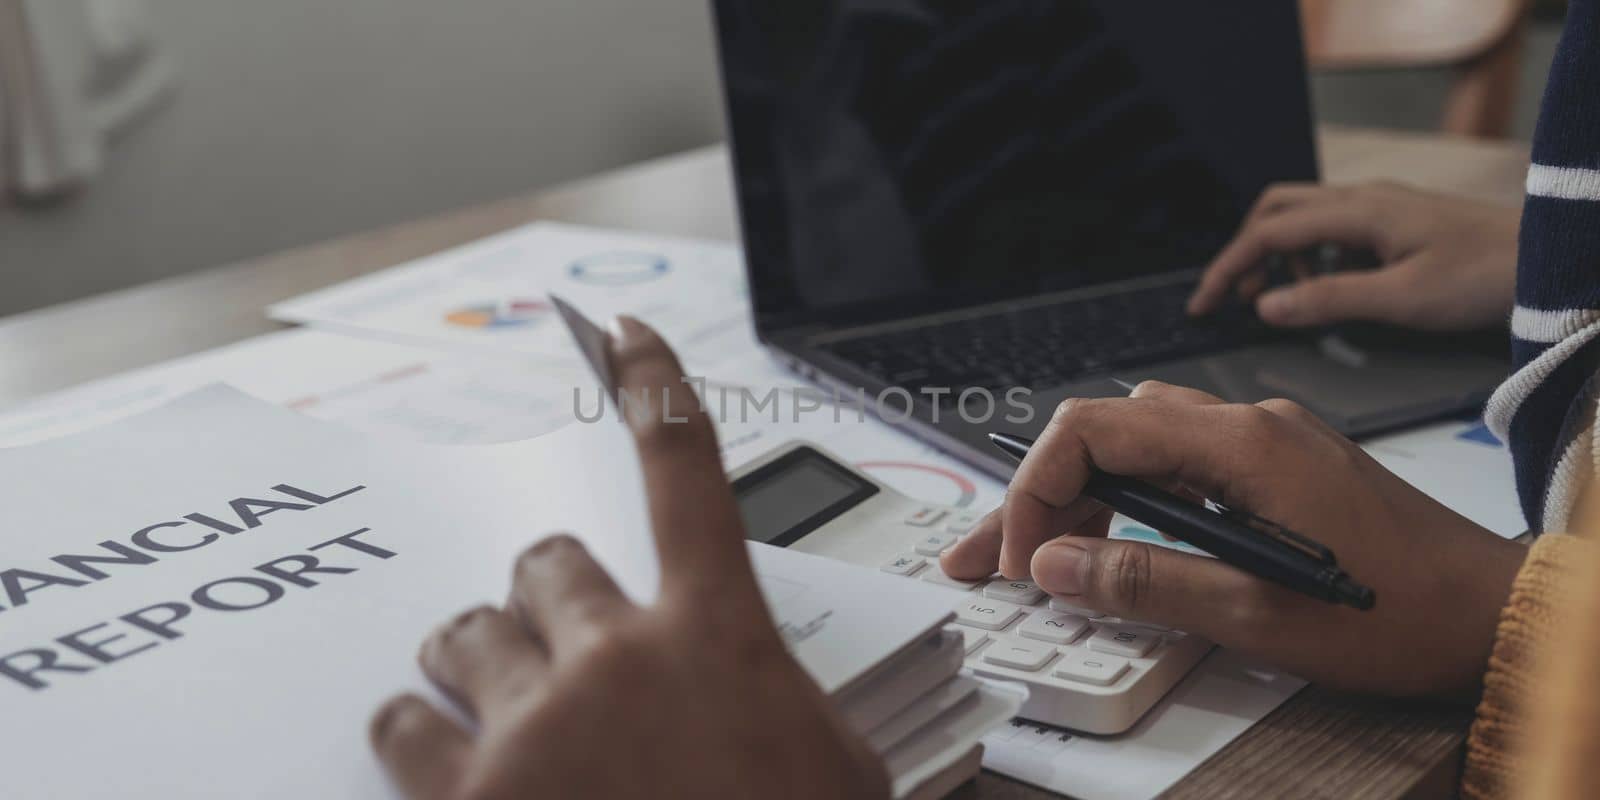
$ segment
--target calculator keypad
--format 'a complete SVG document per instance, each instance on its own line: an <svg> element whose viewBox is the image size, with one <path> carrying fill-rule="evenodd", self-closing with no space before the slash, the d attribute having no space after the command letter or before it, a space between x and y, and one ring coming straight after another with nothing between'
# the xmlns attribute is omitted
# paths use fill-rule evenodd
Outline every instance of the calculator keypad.
<svg viewBox="0 0 1600 800"><path fill-rule="evenodd" d="M882 571L893 575L910 576L923 568L926 563L926 559L913 555L895 557L880 567Z"/></svg>
<svg viewBox="0 0 1600 800"><path fill-rule="evenodd" d="M1182 638L1180 633L1112 617L1050 597L1032 581L993 578L975 581L958 580L945 575L936 559L981 519L981 515L922 507L905 519L908 550L880 567L883 571L969 592L968 596L955 604L956 622L950 629L961 632L969 661L1031 674L1030 681L1056 682L1083 687L1111 687L1163 652L1161 646L1166 637Z"/></svg>
<svg viewBox="0 0 1600 800"><path fill-rule="evenodd" d="M957 620L959 624L991 631L997 631L1005 629L1023 613L1021 608L1013 604L983 599L978 599L958 605L956 609Z"/></svg>
<svg viewBox="0 0 1600 800"><path fill-rule="evenodd" d="M1021 605L1033 605L1044 598L1044 592L1035 584L1029 581L1020 581L998 580L986 584L982 590L985 597L1001 600Z"/></svg>
<svg viewBox="0 0 1600 800"><path fill-rule="evenodd" d="M957 537L951 534L941 533L930 533L918 540L914 548L915 552L921 555L935 558L955 543Z"/></svg>
<svg viewBox="0 0 1600 800"><path fill-rule="evenodd" d="M945 532L958 536L963 536L969 533L982 518L982 515L973 513L956 513L947 518L943 527Z"/></svg>
<svg viewBox="0 0 1600 800"><path fill-rule="evenodd" d="M1055 649L1047 645L1036 643L1029 643L1016 640L1008 640L989 647L982 656L984 662L1029 671L1038 671L1057 656Z"/></svg>
<svg viewBox="0 0 1600 800"><path fill-rule="evenodd" d="M1138 658L1146 656L1156 645L1160 635L1151 630L1126 626L1100 625L1087 641L1088 648L1095 651L1130 658Z"/></svg>
<svg viewBox="0 0 1600 800"><path fill-rule="evenodd" d="M1058 678L1101 686L1106 686L1118 681L1130 668L1130 662L1124 658L1079 650L1068 654L1057 664L1053 674Z"/></svg>
<svg viewBox="0 0 1600 800"><path fill-rule="evenodd" d="M971 628L952 628L955 630L959 630L963 637L964 653L970 655L979 648L990 641L990 637L981 631Z"/></svg>
<svg viewBox="0 0 1600 800"><path fill-rule="evenodd" d="M1074 605L1061 600L1058 598L1051 598L1048 603L1048 607L1052 610L1060 612L1075 614L1090 619L1096 619L1104 616L1102 613L1091 609Z"/></svg>
<svg viewBox="0 0 1600 800"><path fill-rule="evenodd" d="M1060 645L1070 644L1078 639L1089 627L1088 620L1080 616L1055 612L1039 611L1029 615L1018 628L1018 632L1021 636Z"/></svg>
<svg viewBox="0 0 1600 800"><path fill-rule="evenodd" d="M968 591L981 585L983 581L968 581L949 578L936 563L920 575L920 579L928 582L955 589Z"/></svg>

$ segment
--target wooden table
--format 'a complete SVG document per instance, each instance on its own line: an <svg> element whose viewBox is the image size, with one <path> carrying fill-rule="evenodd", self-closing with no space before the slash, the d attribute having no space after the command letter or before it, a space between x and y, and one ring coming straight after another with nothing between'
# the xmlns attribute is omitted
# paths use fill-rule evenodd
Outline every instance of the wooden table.
<svg viewBox="0 0 1600 800"><path fill-rule="evenodd" d="M460 244L518 224L545 219L728 240L738 237L726 151L717 146L662 159L551 190L151 284L0 320L0 408L73 384L233 342L279 328L261 313L269 303ZM1180 783L1168 794L1180 798L1236 796L1360 797L1443 796L1454 788L1469 711L1347 697L1312 687L1291 700ZM1519 204L1527 159L1525 147L1418 135L1329 128L1320 135L1324 172L1332 182L1392 179L1505 204ZM961 797L1037 798L1045 792L987 773Z"/></svg>

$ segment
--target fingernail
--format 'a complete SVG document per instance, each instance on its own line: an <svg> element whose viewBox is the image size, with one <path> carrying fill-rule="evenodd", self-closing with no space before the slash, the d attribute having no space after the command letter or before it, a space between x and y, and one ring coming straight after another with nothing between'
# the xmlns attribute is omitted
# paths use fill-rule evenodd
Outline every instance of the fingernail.
<svg viewBox="0 0 1600 800"><path fill-rule="evenodd" d="M1259 314L1264 318L1283 319L1292 313L1294 304L1292 293L1286 290L1277 290L1263 295L1259 298L1257 308Z"/></svg>
<svg viewBox="0 0 1600 800"><path fill-rule="evenodd" d="M1081 595L1086 588L1090 556L1086 549L1071 543L1059 542L1044 546L1037 551L1032 561L1032 574L1039 587L1052 594L1061 595Z"/></svg>

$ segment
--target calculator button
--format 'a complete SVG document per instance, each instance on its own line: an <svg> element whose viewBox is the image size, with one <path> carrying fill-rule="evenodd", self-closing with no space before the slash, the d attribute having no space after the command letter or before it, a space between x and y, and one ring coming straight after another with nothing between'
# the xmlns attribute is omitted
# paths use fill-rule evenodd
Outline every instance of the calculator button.
<svg viewBox="0 0 1600 800"><path fill-rule="evenodd" d="M996 580L986 585L983 593L987 597L1023 605L1031 605L1043 598L1044 592L1035 584L1029 581Z"/></svg>
<svg viewBox="0 0 1600 800"><path fill-rule="evenodd" d="M982 515L974 513L958 513L946 520L944 527L945 532L958 536L967 535L981 519Z"/></svg>
<svg viewBox="0 0 1600 800"><path fill-rule="evenodd" d="M1041 644L1002 640L987 650L983 657L983 661L992 664L1030 671L1040 670L1057 654L1055 648Z"/></svg>
<svg viewBox="0 0 1600 800"><path fill-rule="evenodd" d="M1125 658L1086 651L1072 647L1058 663L1054 672L1055 676L1065 679L1103 686L1112 684L1129 669L1130 663Z"/></svg>
<svg viewBox="0 0 1600 800"><path fill-rule="evenodd" d="M936 523L945 516L945 512L937 508L931 507L923 507L906 518L905 524L918 527L929 527Z"/></svg>
<svg viewBox="0 0 1600 800"><path fill-rule="evenodd" d="M952 578L946 575L941 568L936 565L921 573L920 580L951 588L962 590L970 590L981 585L983 581L979 580L969 581Z"/></svg>
<svg viewBox="0 0 1600 800"><path fill-rule="evenodd" d="M1029 638L1057 644L1068 644L1078 638L1088 626L1088 620L1076 615L1050 612L1038 612L1030 615L1017 630L1019 634Z"/></svg>
<svg viewBox="0 0 1600 800"><path fill-rule="evenodd" d="M1049 602L1049 608L1054 611L1078 615L1090 619L1096 619L1106 616L1102 613L1091 609L1070 604L1057 598L1051 598Z"/></svg>
<svg viewBox="0 0 1600 800"><path fill-rule="evenodd" d="M976 599L958 606L956 610L958 623L987 630L999 631L1005 628L1023 613L1021 609L1009 603L980 599Z"/></svg>
<svg viewBox="0 0 1600 800"><path fill-rule="evenodd" d="M884 564L880 569L884 572L895 575L910 576L920 570L926 564L926 560L918 556L910 555L902 555Z"/></svg>
<svg viewBox="0 0 1600 800"><path fill-rule="evenodd" d="M925 556L936 557L955 542L956 537L948 534L930 533L917 542L914 548L917 553Z"/></svg>
<svg viewBox="0 0 1600 800"><path fill-rule="evenodd" d="M964 654L970 655L976 650L990 640L989 635L979 630L960 626L951 626L946 630L959 631L963 637Z"/></svg>
<svg viewBox="0 0 1600 800"><path fill-rule="evenodd" d="M1152 650L1159 639L1159 633L1148 630L1121 626L1101 625L1088 640L1087 645L1091 650L1131 658L1138 658L1146 655Z"/></svg>
<svg viewBox="0 0 1600 800"><path fill-rule="evenodd" d="M1148 631L1158 634L1162 634L1172 630L1168 627L1153 623L1125 618L1109 618L1105 618L1106 624L1111 624L1141 630Z"/></svg>

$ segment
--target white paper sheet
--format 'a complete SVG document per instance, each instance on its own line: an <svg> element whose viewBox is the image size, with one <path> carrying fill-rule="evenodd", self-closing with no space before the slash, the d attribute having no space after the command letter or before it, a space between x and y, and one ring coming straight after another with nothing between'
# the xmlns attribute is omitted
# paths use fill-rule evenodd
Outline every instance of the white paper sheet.
<svg viewBox="0 0 1600 800"><path fill-rule="evenodd" d="M617 425L575 426L531 443L485 448L439 448L378 439L323 425L218 386L101 430L0 452L0 495L7 510L0 582L0 746L5 755L5 785L34 797L87 798L358 797L391 796L364 742L365 721L383 697L408 688L426 691L412 658L424 634L457 610L505 598L513 554L552 530L574 531L635 599L651 599L658 579L633 452ZM873 582L894 580L860 568L752 544L752 551L779 624L805 634L789 639L797 658L830 691L948 618L948 599L938 591L912 592L897 582L893 603ZM113 554L99 543L112 542L155 563L62 563L56 556ZM307 566L290 558L315 557L319 567L354 571L300 575L308 587L271 570ZM49 650L63 664L86 671L33 670L44 656L29 650Z"/></svg>
<svg viewBox="0 0 1600 800"><path fill-rule="evenodd" d="M1235 653L1217 649L1132 730L1116 737L1087 736L1017 720L985 737L985 767L1032 784L1086 800L1146 800L1160 794L1301 689L1306 682L1271 669L1257 667Z"/></svg>
<svg viewBox="0 0 1600 800"><path fill-rule="evenodd" d="M647 320L673 343L684 361L701 370L756 348L740 252L732 245L594 229L551 223L537 223L275 305L268 312L278 320L487 351L516 353L560 363L573 363L577 356L546 295L558 293L598 321L626 312Z"/></svg>
<svg viewBox="0 0 1600 800"><path fill-rule="evenodd" d="M1456 422L1439 423L1363 442L1364 449L1385 467L1449 508L1505 538L1514 538L1528 531L1516 492L1512 461L1509 449L1491 435L1481 422Z"/></svg>
<svg viewBox="0 0 1600 800"><path fill-rule="evenodd" d="M156 407L186 393L214 383L226 383L250 395L323 420L336 421L356 431L436 444L485 444L516 441L542 435L574 421L573 388L587 388L585 374L549 365L531 365L524 359L476 355L303 329L268 335L90 383L40 398L0 415L0 447L24 445L87 429Z"/></svg>

